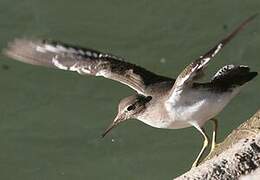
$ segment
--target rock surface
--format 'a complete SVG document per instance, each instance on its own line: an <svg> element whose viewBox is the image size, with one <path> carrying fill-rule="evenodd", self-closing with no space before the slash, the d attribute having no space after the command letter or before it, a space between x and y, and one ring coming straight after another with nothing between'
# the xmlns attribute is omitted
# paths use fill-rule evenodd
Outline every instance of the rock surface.
<svg viewBox="0 0 260 180"><path fill-rule="evenodd" d="M195 180L204 179L210 179L214 180L227 179L240 179L245 180L249 179L256 178L260 179L259 173L260 161L260 110L258 110L255 115L248 120L242 124L236 129L221 143L217 145L217 146L210 156L209 156L197 167L193 168L189 171L179 177L175 178L176 180L197 179Z"/></svg>

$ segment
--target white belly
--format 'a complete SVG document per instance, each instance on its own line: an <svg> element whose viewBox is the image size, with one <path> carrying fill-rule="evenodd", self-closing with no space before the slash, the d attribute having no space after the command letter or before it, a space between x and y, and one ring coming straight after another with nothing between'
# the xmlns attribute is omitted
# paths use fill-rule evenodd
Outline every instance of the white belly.
<svg viewBox="0 0 260 180"><path fill-rule="evenodd" d="M173 123L168 127L174 129L175 129L188 127L195 123L201 127L209 120L214 117L223 110L223 109L238 92L238 89L232 92L220 93L213 93L206 91L202 92L198 91L187 92L182 99L178 102L166 102L165 106Z"/></svg>
<svg viewBox="0 0 260 180"><path fill-rule="evenodd" d="M201 127L210 119L216 116L230 101L237 93L238 89L236 91L225 93L218 94L209 92L207 91L203 92L199 91L189 91L184 94L180 101L176 102L172 102L166 101L165 106L165 112L157 112L158 110L162 111L163 109L155 106L151 108L153 109L146 112L148 113L142 115L138 117L139 120L149 125L157 128L176 129L184 128L192 126L192 124L196 123Z"/></svg>

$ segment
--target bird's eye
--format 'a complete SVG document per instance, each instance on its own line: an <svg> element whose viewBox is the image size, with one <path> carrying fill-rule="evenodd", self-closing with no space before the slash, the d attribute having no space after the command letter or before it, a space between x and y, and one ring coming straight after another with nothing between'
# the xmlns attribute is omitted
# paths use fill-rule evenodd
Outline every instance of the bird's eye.
<svg viewBox="0 0 260 180"><path fill-rule="evenodd" d="M130 111L135 109L135 105L131 105L127 107L127 111Z"/></svg>

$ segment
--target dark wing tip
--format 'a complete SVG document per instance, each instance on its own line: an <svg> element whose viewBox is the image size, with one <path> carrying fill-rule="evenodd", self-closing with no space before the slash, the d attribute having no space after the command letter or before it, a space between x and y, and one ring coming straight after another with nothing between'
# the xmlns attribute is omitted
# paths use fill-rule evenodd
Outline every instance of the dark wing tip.
<svg viewBox="0 0 260 180"><path fill-rule="evenodd" d="M241 75L240 79L236 81L237 86L238 85L242 85L250 81L257 76L258 73L256 72L248 72L247 74L243 75Z"/></svg>
<svg viewBox="0 0 260 180"><path fill-rule="evenodd" d="M247 19L251 20L255 18L260 14L258 12L254 14Z"/></svg>
<svg viewBox="0 0 260 180"><path fill-rule="evenodd" d="M253 15L244 20L238 27L225 38L220 42L221 44L222 42L223 46L228 43L231 39L237 35L238 33L239 32L250 22L259 14L257 13Z"/></svg>
<svg viewBox="0 0 260 180"><path fill-rule="evenodd" d="M252 78L250 80L257 76L258 74L258 72L250 72Z"/></svg>

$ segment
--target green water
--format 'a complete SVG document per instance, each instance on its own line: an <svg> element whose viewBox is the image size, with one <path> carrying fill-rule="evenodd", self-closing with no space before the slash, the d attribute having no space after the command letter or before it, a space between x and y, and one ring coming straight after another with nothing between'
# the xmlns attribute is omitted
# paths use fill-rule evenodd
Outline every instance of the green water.
<svg viewBox="0 0 260 180"><path fill-rule="evenodd" d="M100 139L100 135L115 116L118 102L121 98L133 94L132 90L121 84L100 78L82 76L72 73L32 66L12 61L1 55L0 68L0 180L70 180L75 179L146 180L170 179L188 170L200 149L202 142L201 136L195 129L191 128L179 130L162 130L153 128L134 120L124 123L104 139ZM187 63L199 56L248 16L260 11L260 0L245 1L241 0L233 1L222 0L216 1L201 0L195 1L174 0L156 1L141 0L137 1L101 0L96 1L28 0L0 0L0 49L4 48L8 42L16 37L39 37L55 39L97 49L125 57L130 61L162 74L175 77ZM208 72L213 73L224 64L247 64L255 70L260 72L260 15L235 39L231 42L209 67ZM259 107L260 82L259 77L248 84L242 91L219 116L220 122L220 138L223 139L227 134L255 112Z"/></svg>

